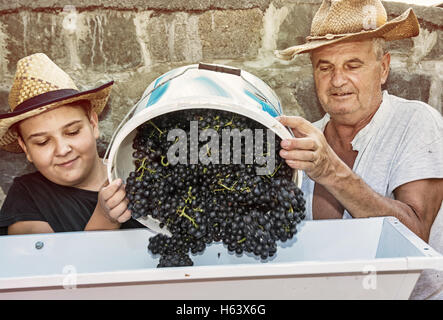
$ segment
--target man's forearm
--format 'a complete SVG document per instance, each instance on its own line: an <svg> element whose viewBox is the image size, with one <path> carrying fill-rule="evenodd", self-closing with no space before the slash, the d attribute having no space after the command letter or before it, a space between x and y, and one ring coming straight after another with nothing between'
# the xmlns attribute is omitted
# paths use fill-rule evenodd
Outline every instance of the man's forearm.
<svg viewBox="0 0 443 320"><path fill-rule="evenodd" d="M344 167L339 170L332 180L323 185L346 209L354 218L362 218L378 216L393 216L397 218L412 231L427 242L429 235L429 230L424 226L419 217L411 206L398 200L392 199L381 195L376 192L348 167Z"/></svg>

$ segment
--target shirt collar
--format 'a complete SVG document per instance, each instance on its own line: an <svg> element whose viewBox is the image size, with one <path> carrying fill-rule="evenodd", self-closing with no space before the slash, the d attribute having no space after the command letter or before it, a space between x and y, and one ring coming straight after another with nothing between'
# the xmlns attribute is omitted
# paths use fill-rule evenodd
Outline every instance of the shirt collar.
<svg viewBox="0 0 443 320"><path fill-rule="evenodd" d="M386 123L386 119L388 116L390 109L391 111L390 105L390 101L388 92L383 90L382 102L380 106L369 123L363 128L358 132L351 143L354 151L359 151L365 146L366 146L369 141L374 134L376 132Z"/></svg>

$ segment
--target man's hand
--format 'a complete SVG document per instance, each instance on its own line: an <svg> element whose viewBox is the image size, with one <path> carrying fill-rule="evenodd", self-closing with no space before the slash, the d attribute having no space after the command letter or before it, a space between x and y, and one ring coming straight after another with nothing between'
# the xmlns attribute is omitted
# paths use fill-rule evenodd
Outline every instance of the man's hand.
<svg viewBox="0 0 443 320"><path fill-rule="evenodd" d="M97 209L99 209L107 219L114 223L123 223L131 218L131 212L127 209L128 201L126 197L125 187L121 179L116 179L109 184L105 184L99 191L98 198Z"/></svg>
<svg viewBox="0 0 443 320"><path fill-rule="evenodd" d="M339 172L338 168L343 169L346 165L336 154L328 144L325 137L321 131L315 127L308 121L301 117L296 116L290 117L286 116L282 116L278 119L283 125L291 128L296 138L282 140L281 145L282 149L279 154L291 168L303 170L311 179L321 184L333 184L334 176Z"/></svg>

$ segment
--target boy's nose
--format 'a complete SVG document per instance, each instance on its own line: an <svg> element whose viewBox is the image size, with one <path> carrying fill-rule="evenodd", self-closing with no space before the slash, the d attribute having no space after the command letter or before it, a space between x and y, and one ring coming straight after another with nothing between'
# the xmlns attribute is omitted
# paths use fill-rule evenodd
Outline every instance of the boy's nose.
<svg viewBox="0 0 443 320"><path fill-rule="evenodd" d="M69 153L72 149L72 147L66 142L62 140L58 140L56 146L56 154L59 156L63 156Z"/></svg>

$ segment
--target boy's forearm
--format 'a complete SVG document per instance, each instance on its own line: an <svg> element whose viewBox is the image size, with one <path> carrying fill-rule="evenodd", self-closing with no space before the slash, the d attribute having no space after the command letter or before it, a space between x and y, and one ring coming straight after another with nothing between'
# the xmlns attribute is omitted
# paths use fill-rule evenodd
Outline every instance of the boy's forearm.
<svg viewBox="0 0 443 320"><path fill-rule="evenodd" d="M121 224L117 222L113 222L107 218L105 217L104 213L102 213L99 207L96 207L90 219L85 227L84 231L103 230L113 230L121 228Z"/></svg>

